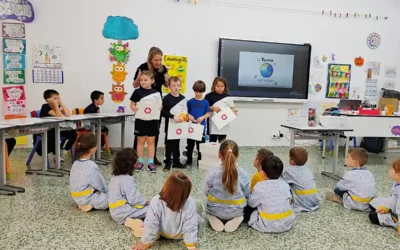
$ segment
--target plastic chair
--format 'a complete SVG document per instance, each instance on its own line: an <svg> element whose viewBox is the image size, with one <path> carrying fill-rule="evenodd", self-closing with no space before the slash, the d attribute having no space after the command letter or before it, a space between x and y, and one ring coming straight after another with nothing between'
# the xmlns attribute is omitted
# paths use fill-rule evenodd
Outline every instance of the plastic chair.
<svg viewBox="0 0 400 250"><path fill-rule="evenodd" d="M36 141L32 150L26 162L26 166L29 167L37 148L41 146L42 138L41 136L37 135L36 136ZM40 116L40 110L33 110L35 111L31 111L31 117L34 118L39 118ZM74 155L74 148L73 146L70 152L71 152L71 158L73 164L75 158ZM60 137L60 143L63 144L65 143L66 139L65 137ZM47 156L47 166L49 169L50 165L49 158Z"/></svg>
<svg viewBox="0 0 400 250"><path fill-rule="evenodd" d="M101 133L105 143L105 150L107 155L110 155L110 151L109 146L107 133L103 132ZM87 134L91 134L91 131L86 130L81 128L82 129L77 129L77 140L82 135ZM73 109L72 112L73 115L80 115L84 114L84 109L82 108L75 108L77 109ZM74 144L74 148L75 146L75 145L77 141ZM79 127L78 124L77 126Z"/></svg>
<svg viewBox="0 0 400 250"><path fill-rule="evenodd" d="M329 155L333 155L334 154L333 147L333 142L331 139L329 142ZM357 146L357 142L356 137L351 138L353 141L353 147L356 148ZM320 147L321 151L322 150L324 146L324 142L322 140Z"/></svg>

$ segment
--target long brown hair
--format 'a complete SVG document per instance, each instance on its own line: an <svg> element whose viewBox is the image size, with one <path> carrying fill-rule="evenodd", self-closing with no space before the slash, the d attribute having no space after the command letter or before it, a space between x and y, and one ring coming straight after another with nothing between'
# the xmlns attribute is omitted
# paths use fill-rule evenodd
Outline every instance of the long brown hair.
<svg viewBox="0 0 400 250"><path fill-rule="evenodd" d="M192 188L192 184L188 176L180 171L173 171L169 176L165 182L163 187L160 193L160 199L166 202L168 208L177 213L185 204L190 194Z"/></svg>
<svg viewBox="0 0 400 250"><path fill-rule="evenodd" d="M227 93L225 94L229 93L229 90L227 85L227 81L222 77L215 77L212 84L211 91L211 92L215 92L215 86L216 86L218 82L222 82L223 83L225 87L224 88L224 93Z"/></svg>
<svg viewBox="0 0 400 250"><path fill-rule="evenodd" d="M158 55L163 56L163 53L161 49L157 47L151 47L149 51L148 56L147 62L149 71L151 72L155 72L155 70L151 62L151 61L154 57L154 56ZM158 72L162 72L163 68L162 65L159 69L157 69Z"/></svg>
<svg viewBox="0 0 400 250"><path fill-rule="evenodd" d="M231 194L235 194L237 185L238 177L238 171L236 167L236 161L239 155L238 145L233 141L231 140L225 140L220 146L219 152L220 154L223 165L223 167L222 182L224 186L226 191Z"/></svg>
<svg viewBox="0 0 400 250"><path fill-rule="evenodd" d="M97 139L95 135L91 134L84 134L86 135L81 135L78 139L75 148L75 157L76 159L80 159L81 158L83 154L87 154L89 153L91 149L95 148L97 145Z"/></svg>

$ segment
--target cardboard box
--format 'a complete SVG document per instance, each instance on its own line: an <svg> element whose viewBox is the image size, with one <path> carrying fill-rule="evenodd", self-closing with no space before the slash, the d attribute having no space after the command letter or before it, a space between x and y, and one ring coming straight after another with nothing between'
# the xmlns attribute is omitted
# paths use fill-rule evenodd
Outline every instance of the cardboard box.
<svg viewBox="0 0 400 250"><path fill-rule="evenodd" d="M399 100L396 98L381 98L379 103L379 107L381 111L385 110L385 106L388 105L392 105L393 109L393 112L398 112L398 110Z"/></svg>

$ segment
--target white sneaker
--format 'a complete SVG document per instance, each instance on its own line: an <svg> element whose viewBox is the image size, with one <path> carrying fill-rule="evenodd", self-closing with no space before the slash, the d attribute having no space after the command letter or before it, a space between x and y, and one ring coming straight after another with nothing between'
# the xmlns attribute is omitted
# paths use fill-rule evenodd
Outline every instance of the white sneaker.
<svg viewBox="0 0 400 250"><path fill-rule="evenodd" d="M225 232L232 232L236 231L238 227L239 227L242 222L244 218L242 215L241 217L237 217L231 220L226 223L224 228L225 230Z"/></svg>
<svg viewBox="0 0 400 250"><path fill-rule="evenodd" d="M221 220L220 220L216 217L212 215L208 214L207 213L207 217L212 228L214 230L217 232L222 232L224 229L224 225Z"/></svg>
<svg viewBox="0 0 400 250"><path fill-rule="evenodd" d="M60 162L62 165L65 161L61 156L60 158ZM54 157L53 161L54 159L54 163L56 163L56 157Z"/></svg>

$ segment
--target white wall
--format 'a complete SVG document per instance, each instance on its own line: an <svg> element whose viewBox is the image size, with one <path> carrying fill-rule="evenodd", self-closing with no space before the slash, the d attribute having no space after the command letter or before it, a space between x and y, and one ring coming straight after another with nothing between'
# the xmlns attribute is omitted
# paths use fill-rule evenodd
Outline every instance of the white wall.
<svg viewBox="0 0 400 250"><path fill-rule="evenodd" d="M335 52L339 63L352 63L355 57L362 56L368 61L380 61L383 65L396 65L400 68L400 34L398 30L400 5L394 0L355 0L351 1L305 0L258 1L254 0L242 1L219 1L223 2L236 2L285 8L320 11L324 9L334 11L368 13L391 16L388 21L341 19L335 19L318 15L279 12L208 4L202 4L200 0L196 6L185 1L161 0L83 0L42 0L33 1L37 19L31 24L26 24L27 42L27 84L25 85L29 110L38 109L43 102L42 93L46 88L54 88L59 91L65 103L71 108L86 106L90 102L89 97L91 91L97 89L106 93L106 102L102 110L107 111L116 110L117 105L112 102L109 93L112 82L110 73L112 66L108 59L108 48L111 41L102 37L102 29L107 17L111 15L120 15L132 18L139 27L140 34L138 40L130 41L131 59L127 66L129 80L125 81L127 95L125 105L129 106L129 97L133 90L131 80L138 65L146 60L148 49L152 46L158 46L167 54L172 54L188 56L188 67L187 82L191 83L200 78L210 85L217 72L218 37L224 37L293 43L311 43L313 47L313 55L328 55ZM285 113L286 108L301 108L301 104L265 104L237 103L240 114L232 126L229 137L235 140L241 145L289 145L286 139L271 140L271 134L280 130L280 124L286 122ZM63 46L64 54L65 85L42 84L33 84L31 77L32 44L46 44ZM382 38L382 46L376 50L369 50L366 45L366 37L373 32L378 32ZM353 70L352 84L362 86L366 75L361 68ZM110 133L110 142L113 147L119 145L119 127L115 126ZM127 145L132 145L132 123L127 128ZM190 86L187 96L193 96Z"/></svg>

